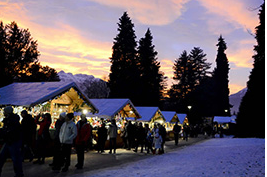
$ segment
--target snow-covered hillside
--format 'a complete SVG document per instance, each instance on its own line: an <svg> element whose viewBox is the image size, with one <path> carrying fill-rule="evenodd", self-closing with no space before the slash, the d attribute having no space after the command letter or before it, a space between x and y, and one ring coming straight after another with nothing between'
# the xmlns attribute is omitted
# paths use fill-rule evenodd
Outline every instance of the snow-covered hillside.
<svg viewBox="0 0 267 177"><path fill-rule="evenodd" d="M72 73L65 73L64 71L60 71L58 74L59 77L61 81L68 81L75 82L78 87L90 98L107 98L109 95L110 90L109 89L106 82L102 80L91 75L81 74L77 74L73 75Z"/></svg>
<svg viewBox="0 0 267 177"><path fill-rule="evenodd" d="M236 113L237 114L239 110L239 108L241 101L247 90L247 88L245 88L236 93L229 96L229 101L231 105L233 105L232 109L231 107L231 112L232 114Z"/></svg>
<svg viewBox="0 0 267 177"><path fill-rule="evenodd" d="M161 155L156 155L146 159L114 167L83 173L84 177L88 176L93 177L101 177L110 176L123 177L127 176L136 177L142 176L143 177L173 177L177 176L184 177L236 177L257 176L261 177L265 176L265 139L247 138L242 139L234 138L215 138L191 146ZM72 175L77 177L82 175Z"/></svg>
<svg viewBox="0 0 267 177"><path fill-rule="evenodd" d="M65 73L64 71L60 71L59 73L58 71L58 75L61 81L72 81L76 83L82 91L85 91L86 87L91 83L95 81L99 81L102 79L96 78L95 77L91 75L81 74L77 74L73 75L72 73Z"/></svg>

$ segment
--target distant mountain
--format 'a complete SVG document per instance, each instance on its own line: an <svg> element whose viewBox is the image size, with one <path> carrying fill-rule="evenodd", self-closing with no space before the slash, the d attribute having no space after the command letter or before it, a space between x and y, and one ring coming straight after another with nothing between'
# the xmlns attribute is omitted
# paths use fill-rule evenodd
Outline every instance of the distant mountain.
<svg viewBox="0 0 267 177"><path fill-rule="evenodd" d="M75 82L76 84L81 90L84 93L90 98L106 98L109 96L110 90L107 85L107 82L102 80L103 79L95 78L95 77L91 75L81 74L77 74L73 75L72 73L65 73L64 71L60 71L58 74L59 77L61 81L70 82Z"/></svg>
<svg viewBox="0 0 267 177"><path fill-rule="evenodd" d="M231 109L231 114L238 113L240 104L243 97L247 91L247 88L245 88L243 89L238 92L234 94L231 94L229 97L229 101L232 106L233 104L233 107Z"/></svg>
<svg viewBox="0 0 267 177"><path fill-rule="evenodd" d="M78 87L83 91L85 91L88 85L91 85L89 84L96 81L100 81L102 79L96 78L92 75L81 74L77 74L73 75L72 73L65 73L64 71L60 71L59 73L58 71L58 75L61 81L65 81L66 82L70 81L75 82ZM86 86L85 84L86 82Z"/></svg>

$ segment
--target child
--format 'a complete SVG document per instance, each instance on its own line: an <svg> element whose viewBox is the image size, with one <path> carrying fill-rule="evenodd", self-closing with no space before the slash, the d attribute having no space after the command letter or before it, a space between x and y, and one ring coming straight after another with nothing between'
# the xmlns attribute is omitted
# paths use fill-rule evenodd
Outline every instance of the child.
<svg viewBox="0 0 267 177"><path fill-rule="evenodd" d="M158 154L159 154L161 146L162 141L162 137L158 134L160 133L156 133L154 137L154 143L153 141L155 148L155 153ZM158 153L157 151L158 149Z"/></svg>
<svg viewBox="0 0 267 177"><path fill-rule="evenodd" d="M153 141L152 132L149 130L147 133L146 141L147 145L146 143L147 148L147 152L148 154L150 149L153 154L153 151L152 147Z"/></svg>

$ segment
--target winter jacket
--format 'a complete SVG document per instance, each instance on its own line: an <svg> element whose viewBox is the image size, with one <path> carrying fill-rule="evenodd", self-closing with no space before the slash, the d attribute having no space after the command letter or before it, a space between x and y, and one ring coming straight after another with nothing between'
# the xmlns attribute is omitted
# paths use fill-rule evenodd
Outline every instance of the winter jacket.
<svg viewBox="0 0 267 177"><path fill-rule="evenodd" d="M40 125L40 127L38 131L38 136L42 137L41 138L46 140L50 139L50 137L49 128L51 124L51 120L50 120L46 118L45 118L41 121L39 121L39 117L37 117L35 121L37 122L35 123Z"/></svg>
<svg viewBox="0 0 267 177"><path fill-rule="evenodd" d="M60 143L65 144L73 144L73 141L74 139L77 135L77 128L74 122L70 120L71 121L66 122L65 121L61 127L59 135L60 141Z"/></svg>
<svg viewBox="0 0 267 177"><path fill-rule="evenodd" d="M180 130L181 132L181 127L180 126L176 124L175 126L174 124L173 131L175 134L179 134Z"/></svg>
<svg viewBox="0 0 267 177"><path fill-rule="evenodd" d="M34 120L30 114L27 114L26 117L23 118L21 122L22 131L23 135L23 139L24 143L31 143L33 139L36 135L36 127L37 127L34 121Z"/></svg>
<svg viewBox="0 0 267 177"><path fill-rule="evenodd" d="M156 134L154 138L153 144L154 142L154 147L157 149L161 148L161 144L163 140L162 141L162 137L158 134Z"/></svg>
<svg viewBox="0 0 267 177"><path fill-rule="evenodd" d="M117 138L117 126L114 124L110 124L109 127L108 132L109 138Z"/></svg>
<svg viewBox="0 0 267 177"><path fill-rule="evenodd" d="M54 137L55 135L55 140L59 141L59 135L61 127L65 121L64 119L62 120L58 119L55 124L55 133Z"/></svg>
<svg viewBox="0 0 267 177"><path fill-rule="evenodd" d="M3 123L4 124L2 130L2 134L5 143L11 144L20 140L21 140L22 136L22 131L21 126L19 122L19 118L20 119L18 115L13 113L8 116L9 117L4 118Z"/></svg>
<svg viewBox="0 0 267 177"><path fill-rule="evenodd" d="M77 126L77 136L75 140L75 144L78 145L86 144L91 136L92 134L91 135L92 130L90 124L89 124L86 122L82 124L82 123L83 122L79 121L76 126Z"/></svg>
<svg viewBox="0 0 267 177"><path fill-rule="evenodd" d="M101 126L103 127L99 127L97 132L98 136L98 140L101 141L106 141L107 137L107 128L106 130L105 126Z"/></svg>
<svg viewBox="0 0 267 177"><path fill-rule="evenodd" d="M141 127L143 126L138 126L136 130L136 137L138 141L144 141L146 137L146 133L145 130L146 132L145 128Z"/></svg>

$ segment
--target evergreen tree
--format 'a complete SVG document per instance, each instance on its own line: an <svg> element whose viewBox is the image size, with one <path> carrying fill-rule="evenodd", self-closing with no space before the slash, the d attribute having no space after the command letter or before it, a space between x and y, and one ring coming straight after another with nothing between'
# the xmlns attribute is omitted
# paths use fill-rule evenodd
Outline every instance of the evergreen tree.
<svg viewBox="0 0 267 177"><path fill-rule="evenodd" d="M218 47L218 51L216 61L216 67L214 70L213 76L215 87L215 91L214 89L215 94L214 101L213 99L214 105L214 115L219 116L229 116L230 114L229 94L229 90L228 85L229 82L228 77L229 69L229 65L227 57L225 53L225 51L227 48L226 44L221 35L218 40L219 41L217 45Z"/></svg>
<svg viewBox="0 0 267 177"><path fill-rule="evenodd" d="M142 88L140 96L140 102L137 103L137 105L142 106L159 106L160 99L164 88L163 83L162 83L164 79L163 74L159 71L160 67L160 62L157 61L157 53L154 48L155 47L152 43L152 39L153 39L152 35L149 29L148 29L146 33L144 38L141 38L139 42L138 53L139 68L140 72L141 86Z"/></svg>
<svg viewBox="0 0 267 177"><path fill-rule="evenodd" d="M190 111L192 115L197 106L196 101L198 95L194 94L198 85L211 73L207 70L210 69L211 63L207 63L206 55L203 50L198 47L194 47L191 51L189 56L186 51L183 51L179 58L175 61L173 69L174 69L174 77L173 79L177 81L177 84L173 84L169 92L170 101L175 109L180 112L187 112L188 110L187 106L191 104L192 108Z"/></svg>
<svg viewBox="0 0 267 177"><path fill-rule="evenodd" d="M15 22L10 22L12 23L5 26L4 27L3 22L0 22L0 78L1 82L0 83L0 87L4 86L13 82L14 81L35 81L37 80L44 81L42 78L46 80L59 80L56 72L54 69L47 67L43 67L39 65L38 60L39 52L37 49L37 41L33 40L29 31L30 30L20 29ZM39 71L46 76L44 77L37 78ZM32 69L38 65L39 69L40 70Z"/></svg>
<svg viewBox="0 0 267 177"><path fill-rule="evenodd" d="M239 112L237 116L237 123L238 129L237 136L242 137L258 137L265 138L265 1L260 8L259 14L260 24L256 28L256 38L257 44L258 45L254 46L255 55L253 56L254 60L253 68L250 74L249 79L247 83L247 91L242 100L239 108Z"/></svg>
<svg viewBox="0 0 267 177"><path fill-rule="evenodd" d="M112 46L113 51L111 59L111 72L109 76L110 98L130 98L134 104L135 103L138 102L138 95L140 95L141 86L140 85L140 76L138 68L138 65L136 57L137 53L136 49L137 45L135 33L134 29L134 25L126 12L125 12L119 20L118 27L119 25L118 31L119 31L118 35L114 39L113 48Z"/></svg>

